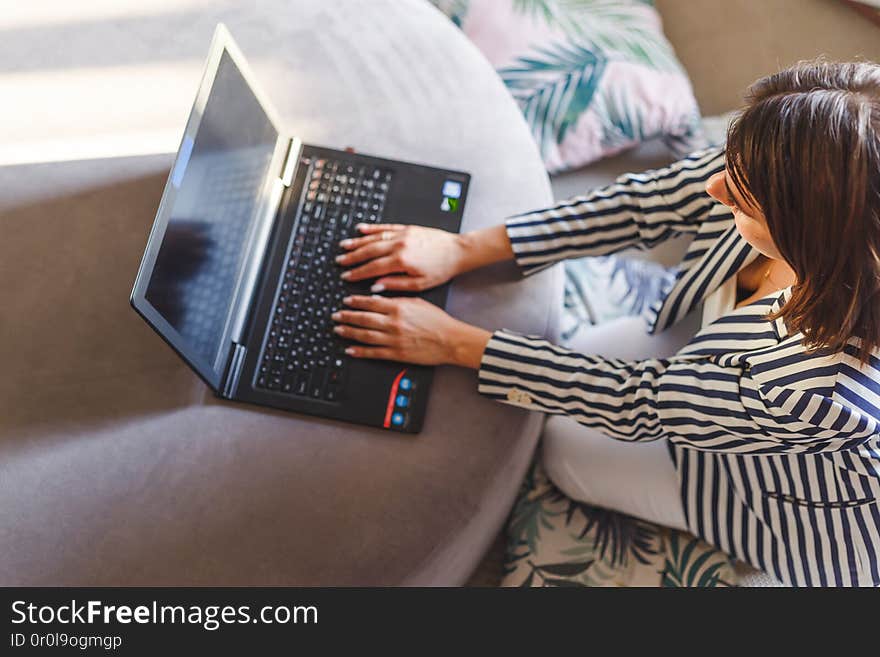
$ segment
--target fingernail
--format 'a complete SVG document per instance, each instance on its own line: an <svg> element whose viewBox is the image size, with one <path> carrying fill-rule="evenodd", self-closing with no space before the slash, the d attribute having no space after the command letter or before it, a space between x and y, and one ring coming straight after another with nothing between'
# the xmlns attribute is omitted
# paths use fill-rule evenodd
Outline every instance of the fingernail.
<svg viewBox="0 0 880 657"><path fill-rule="evenodd" d="M345 353L348 355L355 355L356 351L355 348L351 347L349 347L345 349Z"/></svg>
<svg viewBox="0 0 880 657"><path fill-rule="evenodd" d="M366 226L366 224L362 223L358 223L355 227L359 230L363 230Z"/></svg>
<svg viewBox="0 0 880 657"><path fill-rule="evenodd" d="M353 241L349 239L345 239L340 242L340 246L344 247L348 247L352 242Z"/></svg>
<svg viewBox="0 0 880 657"><path fill-rule="evenodd" d="M331 318L335 320L340 320L341 318L341 313L339 312L334 312L333 314L332 312Z"/></svg>
<svg viewBox="0 0 880 657"><path fill-rule="evenodd" d="M377 284L379 283L372 285L371 288L370 288L372 292L381 292L385 290L385 286L382 284Z"/></svg>
<svg viewBox="0 0 880 657"><path fill-rule="evenodd" d="M353 297L351 296L347 296L343 298L343 303L348 304L349 304L353 301Z"/></svg>
<svg viewBox="0 0 880 657"><path fill-rule="evenodd" d="M343 255L339 255L335 257L335 261L338 263L340 263L344 260L345 256Z"/></svg>
<svg viewBox="0 0 880 657"><path fill-rule="evenodd" d="M349 271L346 271L341 274L341 278L344 280L348 280L349 279L351 274L350 273Z"/></svg>
<svg viewBox="0 0 880 657"><path fill-rule="evenodd" d="M333 327L333 331L336 333L340 333L343 331L343 327L338 325Z"/></svg>

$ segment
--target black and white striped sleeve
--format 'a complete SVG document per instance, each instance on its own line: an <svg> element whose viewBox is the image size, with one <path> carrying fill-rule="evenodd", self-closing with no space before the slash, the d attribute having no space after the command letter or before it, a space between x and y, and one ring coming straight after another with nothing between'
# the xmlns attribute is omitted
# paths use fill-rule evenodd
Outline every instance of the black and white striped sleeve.
<svg viewBox="0 0 880 657"><path fill-rule="evenodd" d="M504 330L494 332L483 354L479 374L479 392L497 400L533 410L569 416L612 437L630 441L648 441L666 437L672 442L705 451L747 453L800 453L852 449L877 436L877 422L822 395L756 380L748 368L721 365L704 358L691 356L629 361L579 354L541 339Z"/></svg>
<svg viewBox="0 0 880 657"><path fill-rule="evenodd" d="M512 216L505 223L516 261L524 275L529 275L563 259L612 253L630 247L649 248L677 234L695 231L717 202L705 192L706 181L714 174L724 169L724 151L719 146L697 152L667 167L638 174L623 174L613 184L561 202L551 207Z"/></svg>

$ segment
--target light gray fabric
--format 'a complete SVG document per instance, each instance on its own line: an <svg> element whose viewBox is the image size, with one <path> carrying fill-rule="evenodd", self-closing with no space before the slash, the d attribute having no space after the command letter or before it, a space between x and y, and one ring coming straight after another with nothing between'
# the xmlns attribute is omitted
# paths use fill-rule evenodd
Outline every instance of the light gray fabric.
<svg viewBox="0 0 880 657"><path fill-rule="evenodd" d="M474 372L439 367L423 433L415 437L219 401L129 307L128 296L171 161L170 155L0 168L0 260L3 318L0 322L0 354L5 372L0 385L0 585L312 585L457 584L465 580L501 526L537 443L542 417L495 403L477 394ZM282 79L261 80L287 120L302 125L306 141L461 168L474 174L463 229L497 224L505 215L550 204L550 188L533 142L517 108L488 65L455 28L425 3L391 0L377 3L264 2L179 22L172 31L151 17L105 26L70 27L72 39L91 38L93 51L79 50L77 65L110 65L129 51L204 55L216 18L224 18L260 76L267 54L287 73ZM512 263L463 276L452 287L448 308L453 315L488 328L504 327L555 338L563 281L558 267L522 282ZM389 79L339 87L338 61L318 64L304 38L318 20L327 39L351 24L353 11L364 13L364 29L381 22ZM417 46L447 52L450 71L434 93L437 71L399 54ZM51 65L55 41L19 42L18 54L34 66ZM413 85L405 97L394 86Z"/></svg>

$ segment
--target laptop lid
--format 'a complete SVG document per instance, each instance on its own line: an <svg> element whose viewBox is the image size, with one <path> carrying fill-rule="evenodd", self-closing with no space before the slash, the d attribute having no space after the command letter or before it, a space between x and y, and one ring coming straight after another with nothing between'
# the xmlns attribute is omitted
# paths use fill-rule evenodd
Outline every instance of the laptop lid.
<svg viewBox="0 0 880 657"><path fill-rule="evenodd" d="M219 389L229 355L237 311L249 302L247 280L253 276L256 247L269 231L265 224L275 215L268 210L278 198L276 188L290 140L282 135L280 125L228 31L221 23L216 29L200 86L159 206L131 295L131 304L213 389Z"/></svg>

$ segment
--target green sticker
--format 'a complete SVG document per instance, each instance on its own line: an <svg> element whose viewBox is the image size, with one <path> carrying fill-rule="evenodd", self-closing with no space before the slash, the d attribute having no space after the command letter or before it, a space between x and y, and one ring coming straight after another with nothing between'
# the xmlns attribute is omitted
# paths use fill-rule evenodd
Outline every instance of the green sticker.
<svg viewBox="0 0 880 657"><path fill-rule="evenodd" d="M455 212L457 209L459 199L455 198L449 197L444 196L443 201L441 204L441 210L448 212Z"/></svg>

